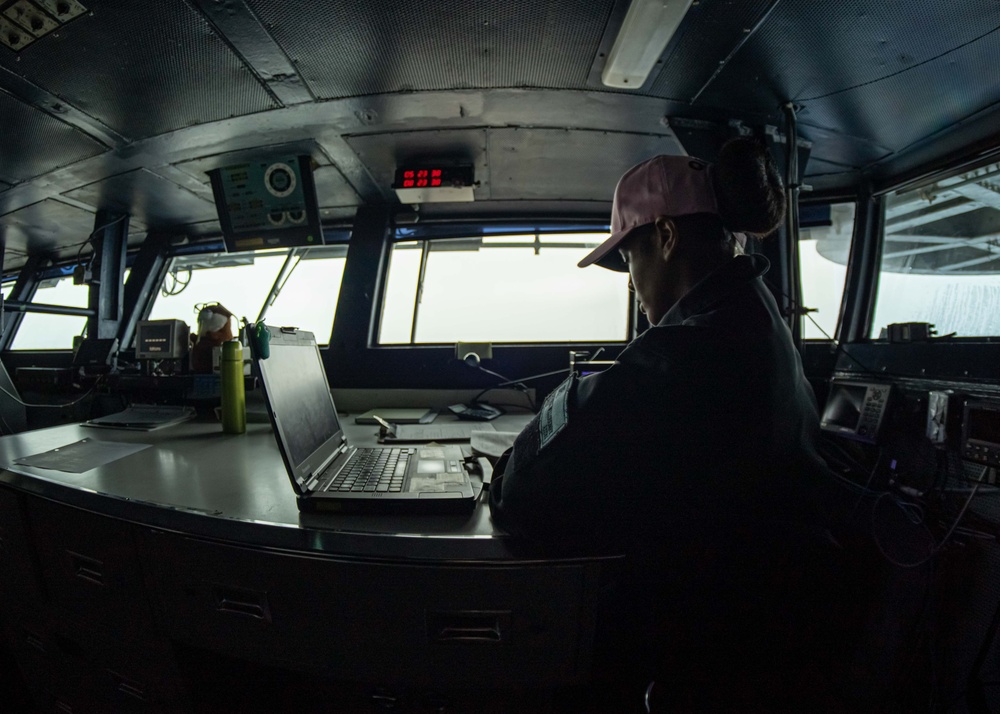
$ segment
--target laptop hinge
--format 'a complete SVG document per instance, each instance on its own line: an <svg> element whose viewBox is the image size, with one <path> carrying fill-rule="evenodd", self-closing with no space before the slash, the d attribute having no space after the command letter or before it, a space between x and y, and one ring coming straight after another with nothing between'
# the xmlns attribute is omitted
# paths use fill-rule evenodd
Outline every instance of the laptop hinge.
<svg viewBox="0 0 1000 714"><path fill-rule="evenodd" d="M316 484L320 477L326 470L332 462L348 451L348 447L346 443L342 443L339 448L335 451L317 467L310 477L309 481L305 485L306 491L311 491Z"/></svg>

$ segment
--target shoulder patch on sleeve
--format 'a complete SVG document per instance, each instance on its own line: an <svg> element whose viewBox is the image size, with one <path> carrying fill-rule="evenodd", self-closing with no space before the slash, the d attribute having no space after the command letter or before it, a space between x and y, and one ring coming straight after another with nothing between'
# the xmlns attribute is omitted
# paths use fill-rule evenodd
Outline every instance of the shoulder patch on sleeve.
<svg viewBox="0 0 1000 714"><path fill-rule="evenodd" d="M569 399L576 377L576 373L572 374L551 393L546 399L539 414L539 451L543 450L552 440L559 433L567 426L569 414Z"/></svg>

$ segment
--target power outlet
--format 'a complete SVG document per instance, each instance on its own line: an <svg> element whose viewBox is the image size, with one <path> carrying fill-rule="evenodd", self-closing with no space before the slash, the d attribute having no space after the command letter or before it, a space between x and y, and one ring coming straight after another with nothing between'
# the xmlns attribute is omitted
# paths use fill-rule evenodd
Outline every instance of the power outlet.
<svg viewBox="0 0 1000 714"><path fill-rule="evenodd" d="M462 360L471 354L477 355L480 361L484 360L493 359L492 343L457 342L455 346L455 355L456 359Z"/></svg>

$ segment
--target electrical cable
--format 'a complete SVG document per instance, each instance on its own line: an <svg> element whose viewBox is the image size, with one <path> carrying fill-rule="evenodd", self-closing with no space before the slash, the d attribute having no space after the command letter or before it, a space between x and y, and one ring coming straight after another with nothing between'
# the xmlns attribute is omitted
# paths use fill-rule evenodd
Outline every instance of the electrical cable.
<svg viewBox="0 0 1000 714"><path fill-rule="evenodd" d="M91 395L104 380L103 374L97 380L85 393L76 399L66 403L56 404L33 404L22 401L21 399L0 386L0 392L9 397L20 405L31 408L62 408L75 405Z"/></svg>
<svg viewBox="0 0 1000 714"><path fill-rule="evenodd" d="M78 244L80 247L74 261L75 264L79 264L83 248L92 241L93 238L100 232L128 218L128 214L123 214L117 218L93 230L89 236L85 240ZM73 247L72 245L67 247Z"/></svg>
<svg viewBox="0 0 1000 714"><path fill-rule="evenodd" d="M164 298L178 295L184 291L190 284L192 279L193 273L192 269L188 268L175 271L173 270L169 271L161 289L161 294ZM187 276L186 280L181 281L178 276L181 270L186 270ZM168 289L167 285L167 279L171 279L174 283Z"/></svg>
<svg viewBox="0 0 1000 714"><path fill-rule="evenodd" d="M765 284L772 290L783 296L788 301L792 309L808 318L816 327L835 347L835 351L843 354L854 362L869 374L875 376L883 376L864 364L848 352L843 345L827 333L812 316L810 313L816 309L812 308L806 308L789 296L766 279L764 279Z"/></svg>
<svg viewBox="0 0 1000 714"><path fill-rule="evenodd" d="M981 473L979 478L949 529L941 541L933 547L927 557L912 563L904 563L896 560L887 554L878 538L875 528L875 514L878 503L886 496L892 495L887 492L878 498L872 508L872 533L874 541L879 551L886 560L892 564L902 568L911 568L918 567L930 561L944 548L957 528L978 491L991 467L986 465ZM892 499L896 505L900 506L896 499Z"/></svg>
<svg viewBox="0 0 1000 714"><path fill-rule="evenodd" d="M870 488L882 459L883 452L880 447L875 461L868 478L863 488L864 491L855 504L848 519L848 523L853 522L859 508L866 494L874 493Z"/></svg>
<svg viewBox="0 0 1000 714"><path fill-rule="evenodd" d="M532 411L536 411L536 406L529 393L528 388L522 383L569 372L569 367L562 369L530 376L514 380L510 380L496 372L477 366L478 368L502 379L507 380L496 385L491 386L478 393L471 401L475 402L485 394L493 390L511 386L518 388L528 398Z"/></svg>

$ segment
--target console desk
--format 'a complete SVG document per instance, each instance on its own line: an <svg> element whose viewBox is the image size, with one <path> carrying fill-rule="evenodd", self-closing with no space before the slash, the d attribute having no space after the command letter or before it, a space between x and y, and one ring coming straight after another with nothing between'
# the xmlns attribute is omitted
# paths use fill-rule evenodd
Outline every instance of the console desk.
<svg viewBox="0 0 1000 714"><path fill-rule="evenodd" d="M547 688L576 684L588 677L600 580L609 563L601 559L554 560L518 554L505 534L493 529L485 496L469 516L301 514L268 424L249 424L245 435L223 435L218 424L189 422L148 433L65 425L0 438L0 611L5 640L41 708L65 712L128 708L186 711L205 694L186 670L183 652L195 652L316 678L392 688ZM150 444L149 448L81 474L15 465L17 459L85 439ZM345 426L353 442L374 444L376 426ZM492 423L499 430L519 430L527 418L507 415Z"/></svg>

